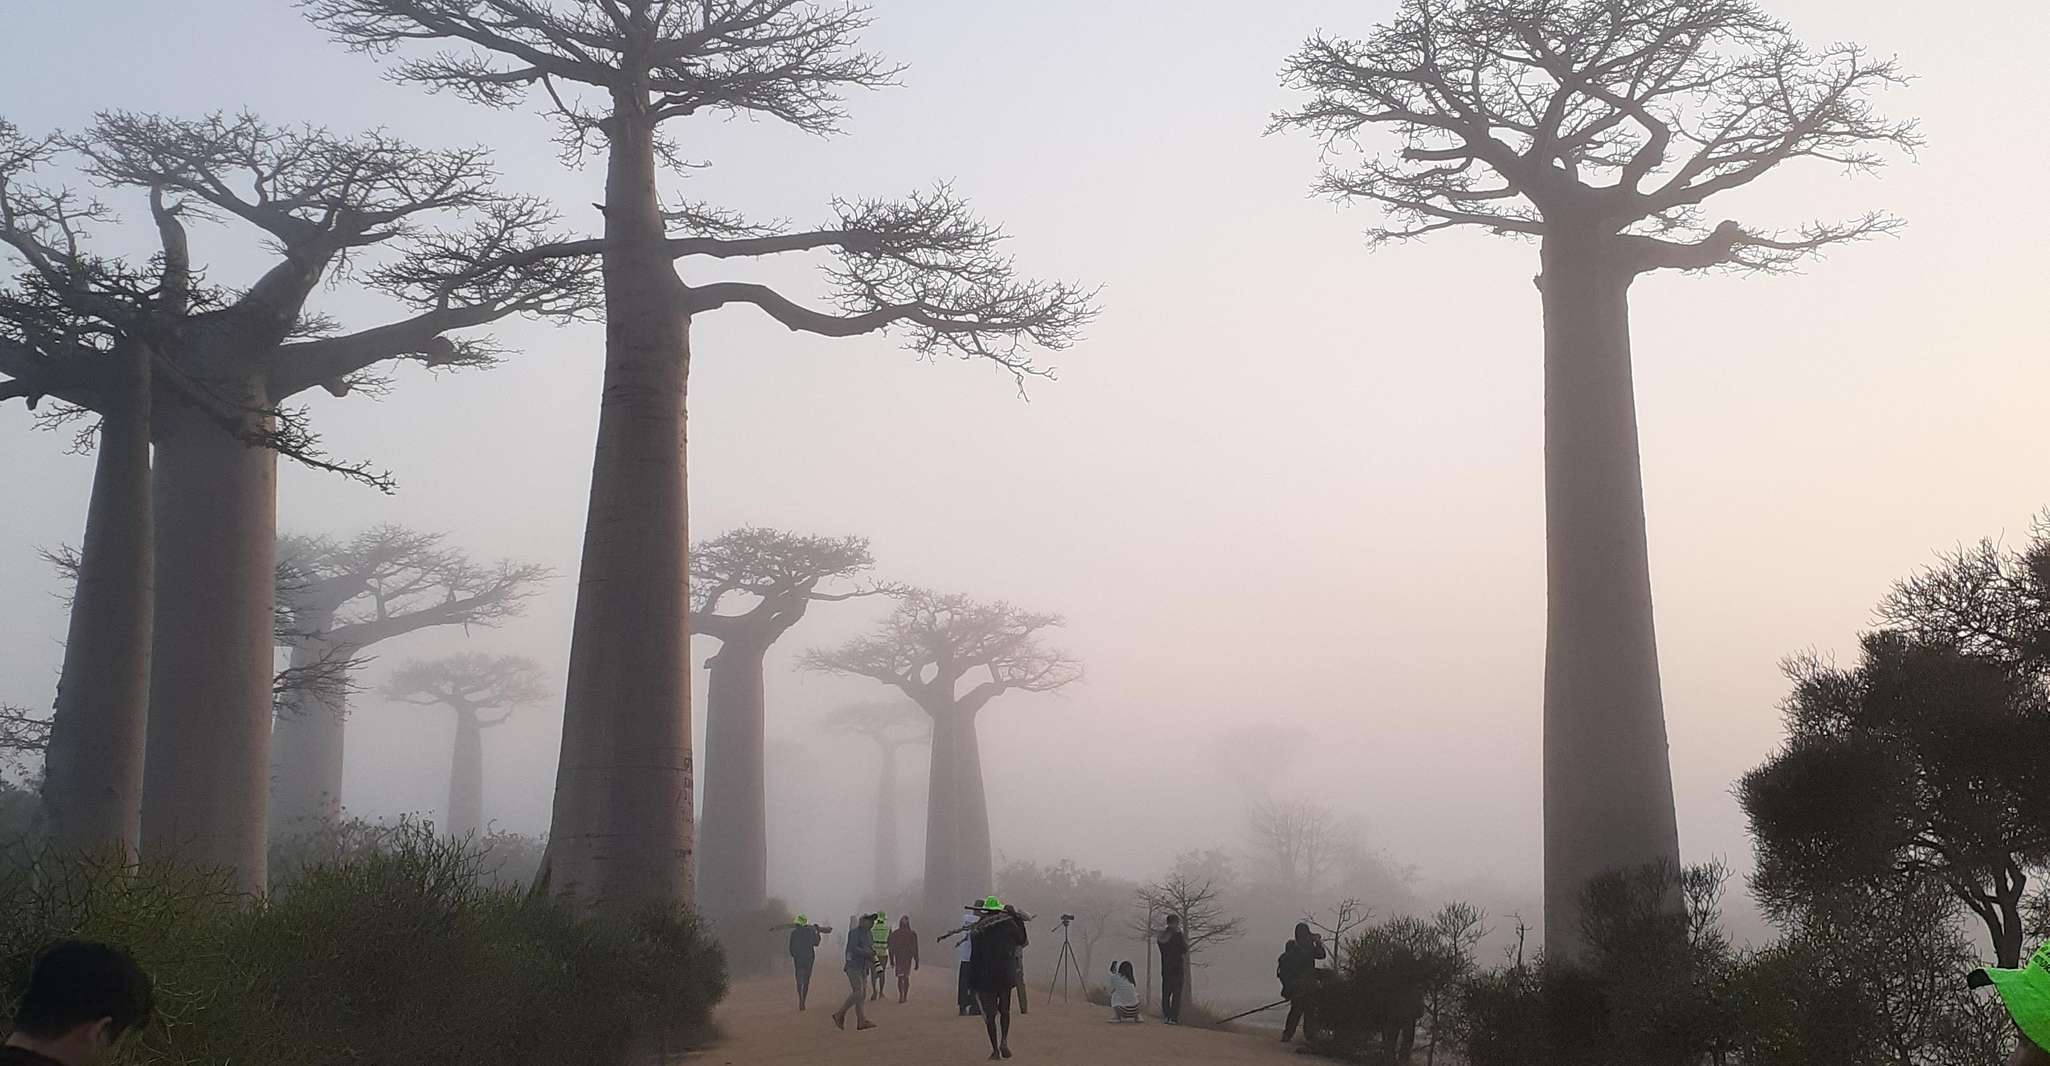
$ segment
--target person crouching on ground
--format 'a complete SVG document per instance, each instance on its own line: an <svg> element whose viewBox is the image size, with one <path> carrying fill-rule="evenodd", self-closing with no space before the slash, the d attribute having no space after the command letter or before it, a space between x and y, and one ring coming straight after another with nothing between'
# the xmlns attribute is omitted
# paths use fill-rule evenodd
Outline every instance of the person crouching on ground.
<svg viewBox="0 0 2050 1066"><path fill-rule="evenodd" d="M1129 960L1112 964L1109 985L1113 1022L1142 1022L1140 1010L1141 995L1136 982L1133 966Z"/></svg>
<svg viewBox="0 0 2050 1066"><path fill-rule="evenodd" d="M14 1017L13 1031L0 1050L0 1066L101 1066L113 1060L115 1049L124 1035L145 1026L153 1011L152 982L124 950L110 945L79 941L61 941L48 946L35 960Z"/></svg>
<svg viewBox="0 0 2050 1066"><path fill-rule="evenodd" d="M919 967L918 938L907 915L901 918L898 928L890 934L887 944L888 956L896 975L900 1004L908 1002L908 992L911 973Z"/></svg>
<svg viewBox="0 0 2050 1066"><path fill-rule="evenodd" d="M851 919L846 932L845 960L844 967L850 987L849 997L832 1016L835 1026L844 1029L846 1014L852 1009L857 1019L857 1031L875 1028L875 1023L866 1018L864 1007L870 975L873 965L873 943L870 929L877 916L870 914Z"/></svg>
<svg viewBox="0 0 2050 1066"><path fill-rule="evenodd" d="M985 924L971 935L970 982L979 1004L991 1046L990 1059L1013 1057L1008 1045L1011 994L1015 987L1017 953L1030 941L1025 925L1015 908L1002 905L993 895L981 905L985 915L1001 914L1003 919Z"/></svg>

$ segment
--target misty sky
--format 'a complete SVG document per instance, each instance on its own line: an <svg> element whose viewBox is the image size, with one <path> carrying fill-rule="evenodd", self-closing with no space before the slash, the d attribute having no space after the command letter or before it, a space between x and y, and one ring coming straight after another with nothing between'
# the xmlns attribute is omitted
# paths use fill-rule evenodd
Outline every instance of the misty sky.
<svg viewBox="0 0 2050 1066"><path fill-rule="evenodd" d="M1181 847L1239 844L1248 791L1312 793L1365 819L1377 844L1437 885L1480 880L1535 887L1539 874L1539 696L1544 612L1539 314L1534 246L1475 233L1369 253L1359 237L1374 215L1308 198L1318 154L1306 137L1262 137L1283 58L1312 30L1365 34L1390 2L1166 0L878 0L867 45L909 65L902 88L854 97L849 136L825 141L746 121L678 126L686 155L715 162L682 182L690 194L765 217L823 220L831 196L891 196L944 179L1009 230L1027 271L1103 284L1103 316L1026 400L988 366L919 362L884 337L837 341L793 335L744 307L699 319L690 396L693 524L699 537L745 523L872 537L882 576L1063 612L1087 682L1060 697L1007 696L982 718L995 838L1001 853L1152 875ZM1634 289L1636 375L1663 671L1686 856L1749 862L1731 786L1778 738L1779 658L1808 647L1846 654L1889 581L1960 540L2021 533L2050 498L2050 356L2042 311L2046 213L2017 201L2050 166L2037 103L2050 8L2033 0L1944 8L1853 0L1772 0L1807 41L1859 40L1920 76L1881 106L1923 119L1922 159L1858 180L1819 167L1782 174L1710 211L1766 227L1887 207L1909 228L1783 278L1653 275ZM395 496L287 465L281 478L281 530L342 535L383 521L442 531L477 555L547 562L562 575L525 617L496 632L441 633L381 647L370 681L404 658L470 648L533 654L561 678L600 384L600 329L516 323L497 334L523 352L495 371L437 376L409 368L388 400L311 400L328 448L393 470ZM546 123L529 111L496 113L384 81L375 63L330 45L280 0L94 3L15 0L0 111L30 133L84 124L96 109L236 110L350 131L379 125L423 145L489 144L510 189L550 196L577 228L594 227L601 171L562 169ZM78 541L91 466L11 406L0 410L0 702L48 706L65 617L58 582L33 550ZM857 633L879 605L822 606L771 656L771 734L806 775L780 801L777 891L867 833L866 753L815 729L824 712L880 688L789 672L796 651ZM364 699L351 726L347 805L366 814L439 809L445 792L449 720ZM487 815L521 832L545 829L559 708L542 707L488 735ZM1284 780L1242 782L1219 737L1243 729L1298 730L1316 746ZM214 283L241 284L262 260L242 233L208 227L193 242ZM370 326L395 308L340 287L319 298L345 325ZM748 272L816 295L807 263ZM125 192L109 202L133 220L147 211ZM691 267L693 282L749 268ZM907 811L907 861L921 838Z"/></svg>

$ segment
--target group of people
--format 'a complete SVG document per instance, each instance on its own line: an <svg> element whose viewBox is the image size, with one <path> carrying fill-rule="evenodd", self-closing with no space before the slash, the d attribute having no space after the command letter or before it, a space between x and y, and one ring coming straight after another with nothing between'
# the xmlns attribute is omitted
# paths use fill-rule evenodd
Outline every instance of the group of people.
<svg viewBox="0 0 2050 1066"><path fill-rule="evenodd" d="M843 1028L850 1009L855 1014L858 1031L876 1027L863 1010L863 1003L883 998L888 970L894 967L900 1004L908 1001L911 974L920 967L918 937L906 915L893 930L885 913L872 913L851 918L847 932L843 967L851 988L848 998L832 1016L836 1025ZM806 915L797 915L790 927L788 950L794 969L799 1011L805 1010L818 947L833 927L813 924Z"/></svg>

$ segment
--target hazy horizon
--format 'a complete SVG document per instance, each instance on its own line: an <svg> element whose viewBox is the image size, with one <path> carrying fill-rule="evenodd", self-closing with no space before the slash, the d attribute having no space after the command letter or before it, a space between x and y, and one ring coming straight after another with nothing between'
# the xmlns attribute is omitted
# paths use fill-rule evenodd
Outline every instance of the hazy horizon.
<svg viewBox="0 0 2050 1066"><path fill-rule="evenodd" d="M1245 728L1299 729L1316 749L1275 786L1361 817L1377 847L1419 871L1423 894L1480 881L1534 894L1539 877L1539 712L1545 605L1537 256L1531 244L1462 233L1369 253L1360 236L1376 216L1308 197L1318 154L1306 137L1262 135L1283 58L1313 30L1364 35L1393 5L1293 0L1245 20L1241 6L1064 0L1022 7L880 0L864 44L909 65L901 88L851 98L849 135L825 141L751 122L692 124L690 194L761 217L825 218L831 197L894 196L944 179L1007 230L1026 273L1102 284L1103 315L1023 401L1009 377L984 365L920 362L883 337L836 341L791 334L744 308L705 317L695 330L690 402L693 540L745 524L871 538L879 576L1061 613L1087 679L1061 696L1006 695L981 716L994 840L1001 857L1075 861L1135 878L1157 874L1179 849L1243 845L1245 800L1214 756L1221 737ZM1922 158L1854 179L1814 165L1766 181L1714 209L1765 226L1891 209L1908 228L1783 277L1651 275L1633 289L1635 370L1662 669L1684 855L1749 868L1749 842L1729 786L1779 740L1780 659L1808 648L1847 656L1888 584L1962 541L2021 534L2050 499L2050 347L2040 303L2050 224L2034 214L1990 216L1983 191L1998 176L2050 170L2050 145L2013 135L2050 8L2008 3L2005 29L1847 0L1771 2L1806 41L1856 40L1919 76L1879 106L1923 121ZM445 532L454 547L553 566L558 578L504 629L427 633L377 648L371 683L400 661L468 648L534 655L561 688L595 425L601 330L516 323L494 332L519 352L492 371L435 375L408 367L386 400L313 398L313 421L331 452L392 469L394 496L285 463L279 531L343 536L382 522ZM378 65L329 43L285 4L204 0L168 20L134 0L101 5L104 26L149 29L82 39L70 4L32 0L11 13L26 48L0 76L0 113L31 132L82 126L95 110L236 111L350 131L379 126L421 145L489 144L508 188L550 197L575 229L593 227L600 172L559 167L545 121L528 111L496 113L385 81ZM872 755L819 728L837 705L888 696L880 686L795 672L796 653L859 633L882 606L822 604L769 657L770 738L810 769L772 800L772 891L814 890L866 842ZM92 465L10 406L0 422L10 502L0 523L0 702L48 707L65 634L61 584L33 550L78 542ZM363 695L354 702L345 805L373 817L439 809L446 793L449 719ZM510 830L546 830L560 703L527 710L487 736L486 815ZM232 229L199 227L194 249L217 284L247 279L260 250ZM392 307L342 285L316 298L347 325L372 325ZM818 283L788 264L750 271L812 294ZM904 753L904 786L923 797L923 755ZM917 861L921 821L905 809L905 862ZM134 227L144 205L117 192L106 198ZM702 669L694 714L702 772Z"/></svg>

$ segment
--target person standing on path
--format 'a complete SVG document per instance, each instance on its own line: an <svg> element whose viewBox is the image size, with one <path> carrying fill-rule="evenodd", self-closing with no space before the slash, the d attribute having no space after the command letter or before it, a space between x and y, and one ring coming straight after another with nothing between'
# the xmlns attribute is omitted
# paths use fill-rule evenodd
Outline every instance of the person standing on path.
<svg viewBox="0 0 2050 1066"><path fill-rule="evenodd" d="M102 1066L111 1062L123 1036L144 1026L152 1016L154 999L151 981L125 950L107 944L61 940L46 947L35 960L15 1012L12 1032L0 1048L0 1064L7 1066Z"/></svg>
<svg viewBox="0 0 2050 1066"><path fill-rule="evenodd" d="M907 915L901 918L898 928L890 934L887 944L888 956L896 975L900 1004L908 1002L908 991L911 973L919 967L918 938Z"/></svg>
<svg viewBox="0 0 2050 1066"><path fill-rule="evenodd" d="M964 933L977 922L978 916L973 909L964 910L961 927L964 932L958 945L957 1014L961 1016L981 1013L971 991L969 970L972 950L972 938Z"/></svg>
<svg viewBox="0 0 2050 1066"><path fill-rule="evenodd" d="M873 959L871 979L870 1001L881 999L884 991L890 933L886 914L878 913L870 931Z"/></svg>
<svg viewBox="0 0 2050 1066"><path fill-rule="evenodd" d="M1277 965L1277 974L1282 986L1282 995L1291 1003L1281 1038L1284 1043L1292 1040L1300 1022L1306 1040L1313 1040L1311 1033L1316 1024L1311 1003L1318 978L1316 962L1328 957L1321 937L1313 933L1307 923L1298 923L1292 940L1287 943Z"/></svg>
<svg viewBox="0 0 2050 1066"><path fill-rule="evenodd" d="M1181 927L1179 915L1168 914L1165 921L1165 928L1155 937L1161 965L1161 1013L1167 1024L1178 1024L1189 948L1187 938Z"/></svg>
<svg viewBox="0 0 2050 1066"><path fill-rule="evenodd" d="M873 965L873 943L870 930L878 915L870 914L850 919L845 938L845 959L844 968L850 987L850 996L832 1016L835 1026L844 1029L846 1014L852 1010L857 1018L857 1031L875 1028L875 1023L867 1019L864 1011L870 972Z"/></svg>
<svg viewBox="0 0 2050 1066"><path fill-rule="evenodd" d="M1011 993L1015 987L1019 952L1030 941L1024 922L1015 908L1005 906L994 896L985 900L981 908L985 915L1004 915L1003 920L986 923L971 935L970 983L979 1003L991 1047L990 1060L1012 1058L1008 1044Z"/></svg>
<svg viewBox="0 0 2050 1066"><path fill-rule="evenodd" d="M788 950L794 966L799 1011L805 1010L817 949L824 934L831 933L831 928L812 926L804 914L795 917L788 941Z"/></svg>

